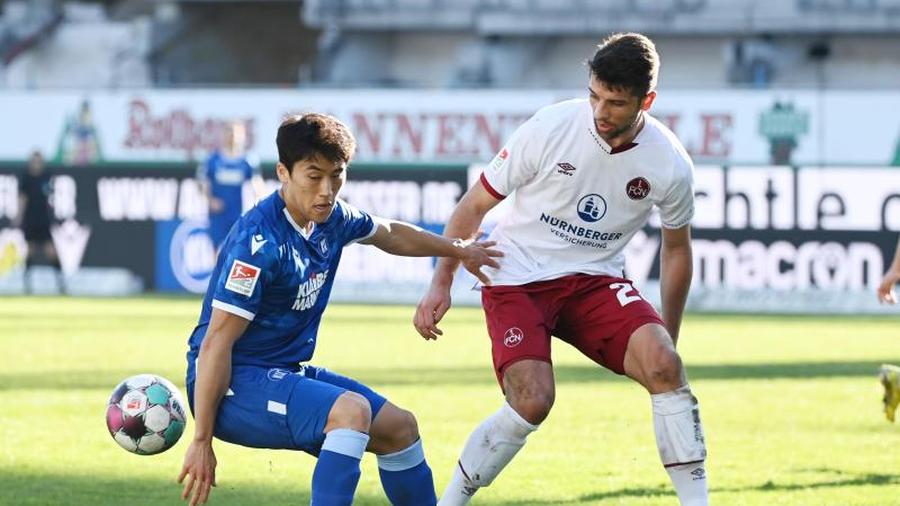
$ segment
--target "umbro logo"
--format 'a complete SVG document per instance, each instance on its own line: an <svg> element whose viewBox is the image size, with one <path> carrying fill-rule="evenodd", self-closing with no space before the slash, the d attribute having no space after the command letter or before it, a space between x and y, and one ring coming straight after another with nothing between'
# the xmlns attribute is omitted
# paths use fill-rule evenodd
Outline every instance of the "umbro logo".
<svg viewBox="0 0 900 506"><path fill-rule="evenodd" d="M568 176L572 176L577 168L571 164L567 162L561 162L557 164L557 173L563 174Z"/></svg>
<svg viewBox="0 0 900 506"><path fill-rule="evenodd" d="M693 475L693 476L692 480L695 481L700 480L704 480L706 477L705 473L705 469L703 467L699 467L695 469L689 474Z"/></svg>

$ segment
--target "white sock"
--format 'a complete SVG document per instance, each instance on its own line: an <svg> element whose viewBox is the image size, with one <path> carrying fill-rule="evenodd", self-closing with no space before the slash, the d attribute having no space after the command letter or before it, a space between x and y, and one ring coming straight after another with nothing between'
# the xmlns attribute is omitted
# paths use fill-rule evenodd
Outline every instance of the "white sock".
<svg viewBox="0 0 900 506"><path fill-rule="evenodd" d="M461 506L467 504L478 488L489 485L524 445L528 435L539 427L529 423L511 408L507 402L499 410L489 417L473 431L465 445L451 479L437 505L442 506Z"/></svg>
<svg viewBox="0 0 900 506"><path fill-rule="evenodd" d="M672 482L682 506L708 506L708 496L706 475L704 462L700 462L694 464L678 465L665 468Z"/></svg>
<svg viewBox="0 0 900 506"><path fill-rule="evenodd" d="M661 460L669 475L682 506L706 506L708 502L708 495L706 475L704 463L706 458L705 439L700 419L697 399L692 395L690 387L686 385L670 392L651 395L656 440Z"/></svg>

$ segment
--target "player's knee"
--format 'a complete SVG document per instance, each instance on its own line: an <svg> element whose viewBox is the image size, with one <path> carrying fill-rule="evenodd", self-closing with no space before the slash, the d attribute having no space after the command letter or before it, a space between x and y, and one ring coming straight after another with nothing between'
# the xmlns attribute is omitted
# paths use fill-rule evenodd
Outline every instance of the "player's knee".
<svg viewBox="0 0 900 506"><path fill-rule="evenodd" d="M362 432L368 432L371 424L371 408L367 399L361 395L353 392L348 391L340 395L330 410L325 430L327 432L333 429L342 428L351 429Z"/></svg>
<svg viewBox="0 0 900 506"><path fill-rule="evenodd" d="M676 388L684 383L683 365L680 357L674 349L666 347L661 347L656 354L654 353L648 365L648 375L651 386L658 387L667 387Z"/></svg>
<svg viewBox="0 0 900 506"><path fill-rule="evenodd" d="M419 439L419 434L417 421L413 413L402 409L399 410L398 421L394 435L394 444L399 447L405 448L412 444Z"/></svg>
<svg viewBox="0 0 900 506"><path fill-rule="evenodd" d="M548 415L555 401L554 389L534 388L529 388L520 390L516 392L508 392L508 400L511 407L524 419L531 424L538 425L544 421Z"/></svg>

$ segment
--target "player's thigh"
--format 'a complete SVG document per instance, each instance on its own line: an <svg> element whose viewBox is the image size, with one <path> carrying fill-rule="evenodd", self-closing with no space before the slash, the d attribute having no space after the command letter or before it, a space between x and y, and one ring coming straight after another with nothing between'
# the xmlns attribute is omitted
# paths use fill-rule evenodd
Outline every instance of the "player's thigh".
<svg viewBox="0 0 900 506"><path fill-rule="evenodd" d="M236 444L250 447L302 450L316 454L324 441L324 430L330 412L337 398L347 390L343 388L309 378L302 374L276 368L272 369L246 366L234 366L232 372L232 379L228 394L223 398L218 411L215 432L217 438Z"/></svg>
<svg viewBox="0 0 900 506"><path fill-rule="evenodd" d="M618 374L625 374L625 357L632 334L642 326L650 324L662 325L663 321L650 303L646 301L628 279L603 276L586 276L578 280L579 285L563 309L555 334L575 347L592 360Z"/></svg>
<svg viewBox="0 0 900 506"><path fill-rule="evenodd" d="M310 365L305 365L301 372L305 377L335 386L362 395L368 402L371 408L373 422L375 420L380 411L387 401L386 398L371 388L352 378L337 373L326 368Z"/></svg>
<svg viewBox="0 0 900 506"><path fill-rule="evenodd" d="M508 286L486 287L482 288L482 302L486 318L487 328L491 339L493 363L497 379L502 388L504 384L504 373L509 366L520 361L529 360L551 363L550 332L556 322L556 293L549 291L545 292L532 290L533 286Z"/></svg>

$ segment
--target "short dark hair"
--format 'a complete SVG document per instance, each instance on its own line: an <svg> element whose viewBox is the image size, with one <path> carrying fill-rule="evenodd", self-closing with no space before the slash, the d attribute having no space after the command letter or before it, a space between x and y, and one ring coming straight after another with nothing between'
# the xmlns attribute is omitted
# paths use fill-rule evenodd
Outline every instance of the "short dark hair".
<svg viewBox="0 0 900 506"><path fill-rule="evenodd" d="M356 142L348 127L338 119L329 115L317 113L305 113L292 115L286 118L279 127L276 140L279 160L291 172L294 164L298 161L310 159L317 155L321 155L330 161L335 163L344 162L349 163L356 149Z"/></svg>
<svg viewBox="0 0 900 506"><path fill-rule="evenodd" d="M588 63L591 72L597 79L613 89L626 90L641 98L645 96L656 87L659 64L659 57L654 44L648 37L637 33L616 33L608 37L599 44L597 50Z"/></svg>

